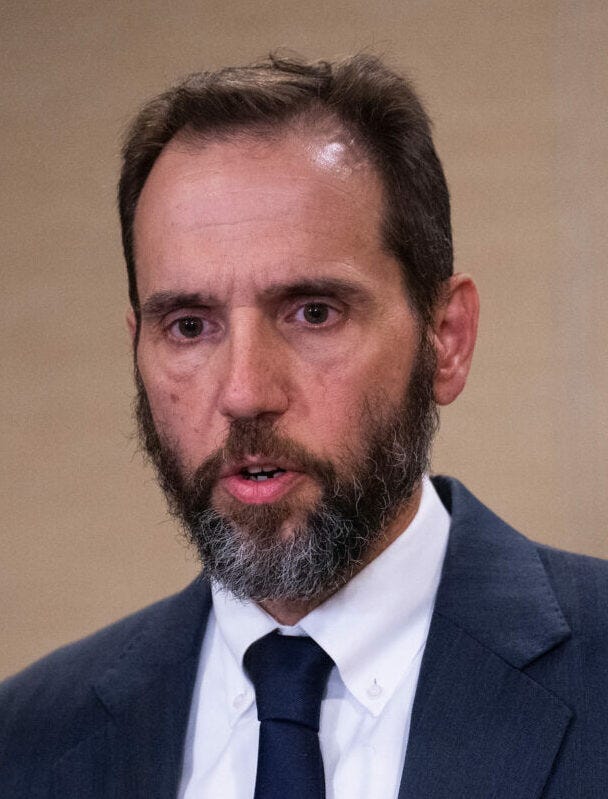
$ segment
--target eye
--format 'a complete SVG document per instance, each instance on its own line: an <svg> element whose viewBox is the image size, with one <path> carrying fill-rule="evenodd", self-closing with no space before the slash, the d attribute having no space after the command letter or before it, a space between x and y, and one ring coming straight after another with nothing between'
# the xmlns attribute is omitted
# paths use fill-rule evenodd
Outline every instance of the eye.
<svg viewBox="0 0 608 799"><path fill-rule="evenodd" d="M170 329L173 335L178 338L193 339L200 337L203 332L204 326L204 322L200 317L192 316L187 316L176 320L170 325Z"/></svg>
<svg viewBox="0 0 608 799"><path fill-rule="evenodd" d="M306 321L312 324L320 324L326 321L329 315L329 309L326 305L318 303L310 303L303 307L303 316Z"/></svg>
<svg viewBox="0 0 608 799"><path fill-rule="evenodd" d="M338 314L336 310L327 304L322 302L310 302L300 306L296 312L295 316L298 321L303 321L312 326L320 326L325 325L328 321L332 321L334 316Z"/></svg>

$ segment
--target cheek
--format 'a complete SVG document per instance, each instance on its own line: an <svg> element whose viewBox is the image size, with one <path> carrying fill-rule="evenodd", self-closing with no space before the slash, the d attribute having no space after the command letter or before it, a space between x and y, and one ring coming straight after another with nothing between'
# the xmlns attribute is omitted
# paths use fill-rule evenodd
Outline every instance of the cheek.
<svg viewBox="0 0 608 799"><path fill-rule="evenodd" d="M320 456L332 458L345 446L350 450L360 438L361 414L364 399L362 395L363 383L353 384L351 376L347 374L348 370L341 370L341 374L335 374L329 379L320 377L315 383L315 387L306 392L307 398L300 414L296 406L290 419L285 420L285 431Z"/></svg>
<svg viewBox="0 0 608 799"><path fill-rule="evenodd" d="M381 395L389 400L400 399L406 387L413 364L414 352L396 336L390 345L382 348L378 347L364 354L360 351L351 358L343 360L324 376L319 385L321 400L334 407L339 406L350 413L359 408L368 398Z"/></svg>
<svg viewBox="0 0 608 799"><path fill-rule="evenodd" d="M401 402L406 391L414 355L397 344L369 359L354 358L337 364L332 372L319 374L306 393L305 429L298 431L302 441L308 440L311 445L317 444L317 451L329 455L341 446L357 449L358 443L366 432L361 426L369 408L373 415L385 411Z"/></svg>
<svg viewBox="0 0 608 799"><path fill-rule="evenodd" d="M183 468L188 472L193 472L207 457L221 446L225 437L226 429L215 429L211 423L213 415L205 404L194 400L195 392L157 380L149 392L149 399L154 423L160 439L178 455Z"/></svg>
<svg viewBox="0 0 608 799"><path fill-rule="evenodd" d="M166 375L155 373L151 375L147 373L145 367L140 367L140 371L148 397L154 423L161 438L171 441L173 446L178 446L180 450L184 450L184 444L194 439L198 434L198 430L204 428L201 417L201 409L194 407L192 400L194 393L188 384L170 379Z"/></svg>

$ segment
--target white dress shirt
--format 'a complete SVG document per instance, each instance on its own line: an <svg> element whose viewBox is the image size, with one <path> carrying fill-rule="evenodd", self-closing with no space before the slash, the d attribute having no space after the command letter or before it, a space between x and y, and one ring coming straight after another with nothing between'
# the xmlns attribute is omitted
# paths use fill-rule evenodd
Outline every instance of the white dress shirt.
<svg viewBox="0 0 608 799"><path fill-rule="evenodd" d="M429 479L425 477L419 509L410 525L394 542L339 591L292 627L281 626L254 602L236 600L232 595L213 585L213 607L204 638L187 731L179 799L252 799L255 782L259 729L253 688L242 666L243 655L252 642L278 628L283 634L310 635L334 660L321 710L320 741L325 773L327 799L390 799L397 796L405 757L414 696L447 543L450 518Z"/></svg>

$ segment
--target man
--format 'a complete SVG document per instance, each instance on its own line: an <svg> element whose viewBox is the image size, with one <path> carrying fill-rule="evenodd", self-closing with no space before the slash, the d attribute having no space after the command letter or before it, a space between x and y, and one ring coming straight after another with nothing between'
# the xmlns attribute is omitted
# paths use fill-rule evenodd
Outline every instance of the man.
<svg viewBox="0 0 608 799"><path fill-rule="evenodd" d="M350 797L555 799L608 796L607 602L608 572L604 563L534 545L506 526L453 479L427 477L437 406L451 403L464 388L473 353L479 300L471 278L453 274L448 192L423 109L409 85L371 57L359 56L334 64L272 59L257 66L194 76L148 105L137 118L126 142L120 188L120 208L131 305L128 317L134 347L140 431L170 504L203 561L202 577L185 591L46 658L5 684L0 695L3 797Z"/></svg>

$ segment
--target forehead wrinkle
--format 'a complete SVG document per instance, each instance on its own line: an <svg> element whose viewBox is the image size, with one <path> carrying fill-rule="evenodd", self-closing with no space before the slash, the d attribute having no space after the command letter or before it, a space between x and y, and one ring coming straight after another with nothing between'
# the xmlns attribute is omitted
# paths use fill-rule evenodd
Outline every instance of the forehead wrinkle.
<svg viewBox="0 0 608 799"><path fill-rule="evenodd" d="M236 135L231 141L221 140L201 142L196 147L191 139L188 147L176 137L169 143L160 156L143 188L138 206L147 199L148 189L161 162L173 154L192 156L181 163L180 183L173 185L174 199L165 209L169 216L179 215L175 222L185 230L197 227L253 222L264 217L265 213L276 213L272 205L279 201L282 193L289 197L294 185L303 187L300 197L314 213L318 189L327 189L330 203L332 194L348 201L347 207L342 207L342 212L366 205L370 192L377 195L379 203L372 203L373 215L370 219L369 204L365 211L374 228L380 228L384 214L382 181L375 168L339 121L325 114L319 119L305 119L266 140L260 138L246 141ZM276 168L264 174L267 180L270 175L274 184L271 190L260 184L260 175L255 176L250 185L230 185L231 181L242 179L241 164L243 158L256 162L271 158L283 148L291 149L291 159L296 165L298 160L294 156L294 145L304 156L311 168L310 173L305 175L291 173L287 179ZM239 216L239 203L234 204L234 220L209 218L209 213L214 215L230 213L229 195L250 196L255 193L256 203L261 206L259 214L245 217ZM208 204L205 219L192 207L187 215L183 213L191 193L190 186L194 194L202 177L205 181ZM319 149L322 153L328 148L339 148L341 165L347 165L349 169L336 168L335 157L331 169L319 162ZM194 159L205 151L210 157L205 164L197 163ZM214 198L225 200L215 212L212 207ZM355 166L364 171L356 175L350 174ZM139 206L136 210L135 226L138 227ZM290 196L291 203L297 203L297 197ZM378 229L373 237L378 240ZM185 218L189 218L189 224L184 224Z"/></svg>
<svg viewBox="0 0 608 799"><path fill-rule="evenodd" d="M215 175L221 183L226 179L226 161L231 162L230 153L234 153L234 160L239 161L244 155L250 160L259 162L274 156L277 151L295 146L304 153L308 162L319 172L328 176L346 179L355 171L368 171L368 177L382 184L380 176L364 149L345 128L341 121L329 114L324 114L319 118L304 117L286 124L270 133L253 129L243 135L237 131L229 137L205 138L197 142L195 137L189 136L186 146L179 133L166 145L158 160L170 156L171 152L189 155L194 159L204 151L210 155L212 163L205 165L204 176L212 183ZM202 170L193 167L184 171L184 176L196 181ZM288 187L297 181L304 181L310 178L295 176L291 179L283 179ZM216 149L222 155L214 166L213 159ZM275 179L280 180L282 176L278 173Z"/></svg>
<svg viewBox="0 0 608 799"><path fill-rule="evenodd" d="M293 175L288 178L280 175L273 177L274 183L272 189L253 184L245 186L230 186L230 177L225 172L219 176L216 186L208 187L205 193L205 199L207 203L219 200L217 207L205 210L205 215L201 214L195 209L190 209L187 215L191 220L191 225L207 226L228 224L233 220L216 221L212 215L225 216L228 211L233 213L235 222L255 222L266 218L271 219L276 215L275 205L282 196L290 201L282 206L284 210L301 202L306 210L319 211L319 188L327 190L329 195L348 199L348 204L343 210L348 211L365 205L363 197L375 187L365 180L362 191L352 191L354 187L345 180L336 182L334 174L313 173L307 176L299 176ZM241 203L230 203L229 198L234 196L240 199L246 196L253 196L258 204L256 212L247 216L242 216L240 210ZM171 207L174 213L179 215L180 221L185 220L184 209L189 208L189 196L180 186L178 190L178 197ZM373 213L373 219L381 219L381 210L379 206ZM293 186L299 186L301 190L297 197L293 197ZM194 177L191 182L195 188Z"/></svg>

